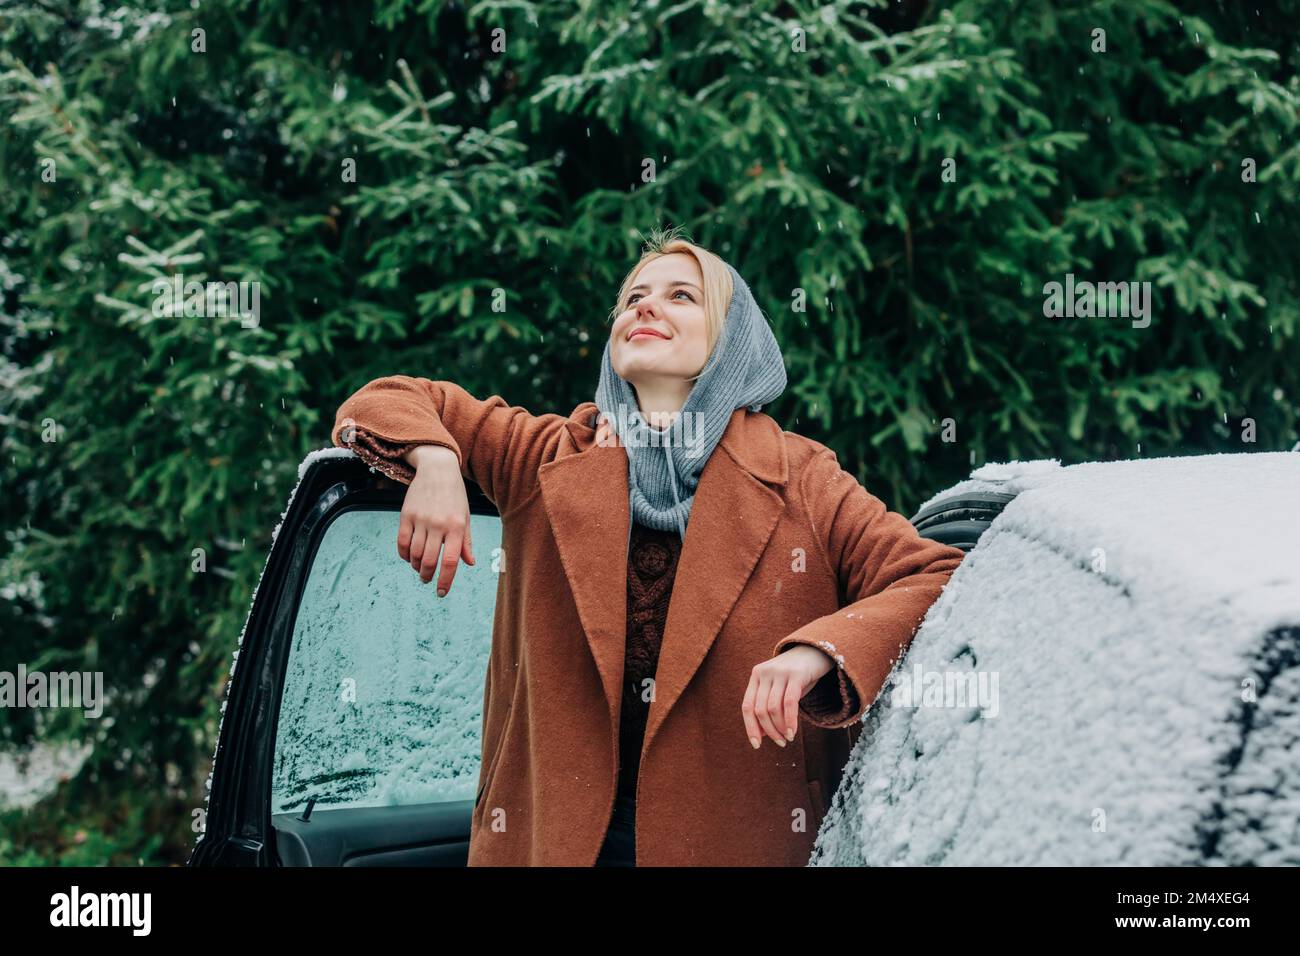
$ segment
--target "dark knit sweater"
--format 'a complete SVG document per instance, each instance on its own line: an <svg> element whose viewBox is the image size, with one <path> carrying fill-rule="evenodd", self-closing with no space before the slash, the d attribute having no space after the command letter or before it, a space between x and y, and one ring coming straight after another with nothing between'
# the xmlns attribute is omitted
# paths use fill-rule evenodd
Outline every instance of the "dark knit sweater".
<svg viewBox="0 0 1300 956"><path fill-rule="evenodd" d="M626 645L619 735L619 795L634 798L641 751L653 693L654 681L681 544L679 532L654 530L633 521L628 558Z"/></svg>

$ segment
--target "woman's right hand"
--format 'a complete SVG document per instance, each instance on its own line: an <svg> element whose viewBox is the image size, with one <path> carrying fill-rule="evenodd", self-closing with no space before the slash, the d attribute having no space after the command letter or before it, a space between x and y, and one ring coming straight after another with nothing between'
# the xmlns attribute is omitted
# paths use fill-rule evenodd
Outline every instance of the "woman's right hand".
<svg viewBox="0 0 1300 956"><path fill-rule="evenodd" d="M470 514L465 485L456 454L451 449L437 445L421 445L409 450L405 458L416 470L405 497L400 517L397 545L399 555L419 573L422 582L428 583L439 565L440 549L442 553L437 591L440 598L450 589L459 561L463 558L471 567L476 563L472 553Z"/></svg>

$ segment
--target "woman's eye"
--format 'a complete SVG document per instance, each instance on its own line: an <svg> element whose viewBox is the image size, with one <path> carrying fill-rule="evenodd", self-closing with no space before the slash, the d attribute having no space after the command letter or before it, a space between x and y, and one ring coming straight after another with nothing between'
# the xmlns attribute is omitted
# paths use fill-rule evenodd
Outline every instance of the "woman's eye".
<svg viewBox="0 0 1300 956"><path fill-rule="evenodd" d="M625 308L629 308L642 296L638 293L632 293L628 299ZM673 295L685 295L688 301L694 301L693 296L686 290L680 289Z"/></svg>

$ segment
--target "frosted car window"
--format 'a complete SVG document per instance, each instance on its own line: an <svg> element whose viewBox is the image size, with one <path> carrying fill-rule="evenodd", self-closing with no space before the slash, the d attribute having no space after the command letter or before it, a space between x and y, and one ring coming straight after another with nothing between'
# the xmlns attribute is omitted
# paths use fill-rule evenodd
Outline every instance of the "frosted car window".
<svg viewBox="0 0 1300 956"><path fill-rule="evenodd" d="M314 559L296 617L275 741L272 813L295 811L314 795L320 808L391 806L474 799L479 770L482 703L497 587L493 553L501 541L500 518L473 514L471 521L476 567L461 563L446 598L436 597L436 578L427 585L396 553L398 512L361 510L342 513L329 525Z"/></svg>

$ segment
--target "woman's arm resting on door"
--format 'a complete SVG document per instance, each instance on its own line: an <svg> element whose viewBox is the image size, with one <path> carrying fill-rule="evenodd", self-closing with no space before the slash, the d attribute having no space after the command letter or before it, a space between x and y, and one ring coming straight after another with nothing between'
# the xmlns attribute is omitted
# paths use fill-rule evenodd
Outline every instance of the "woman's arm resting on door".
<svg viewBox="0 0 1300 956"><path fill-rule="evenodd" d="M876 697L895 661L899 658L964 555L959 549L921 537L906 518L890 510L839 465L835 454L827 448L811 461L803 473L804 498L821 548L850 601L842 610L815 619L778 641L773 656L799 643L818 647L836 663L801 700L800 711L813 725L834 729L854 724Z"/></svg>
<svg viewBox="0 0 1300 956"><path fill-rule="evenodd" d="M538 466L553 458L566 418L557 414L533 415L520 406L510 406L498 395L480 401L456 383L401 375L374 379L348 397L338 408L331 438L338 447L350 447L364 460L395 479L409 484L415 473L413 448L423 445L445 446L456 455L463 475L474 481L502 512L528 495L535 485Z"/></svg>

